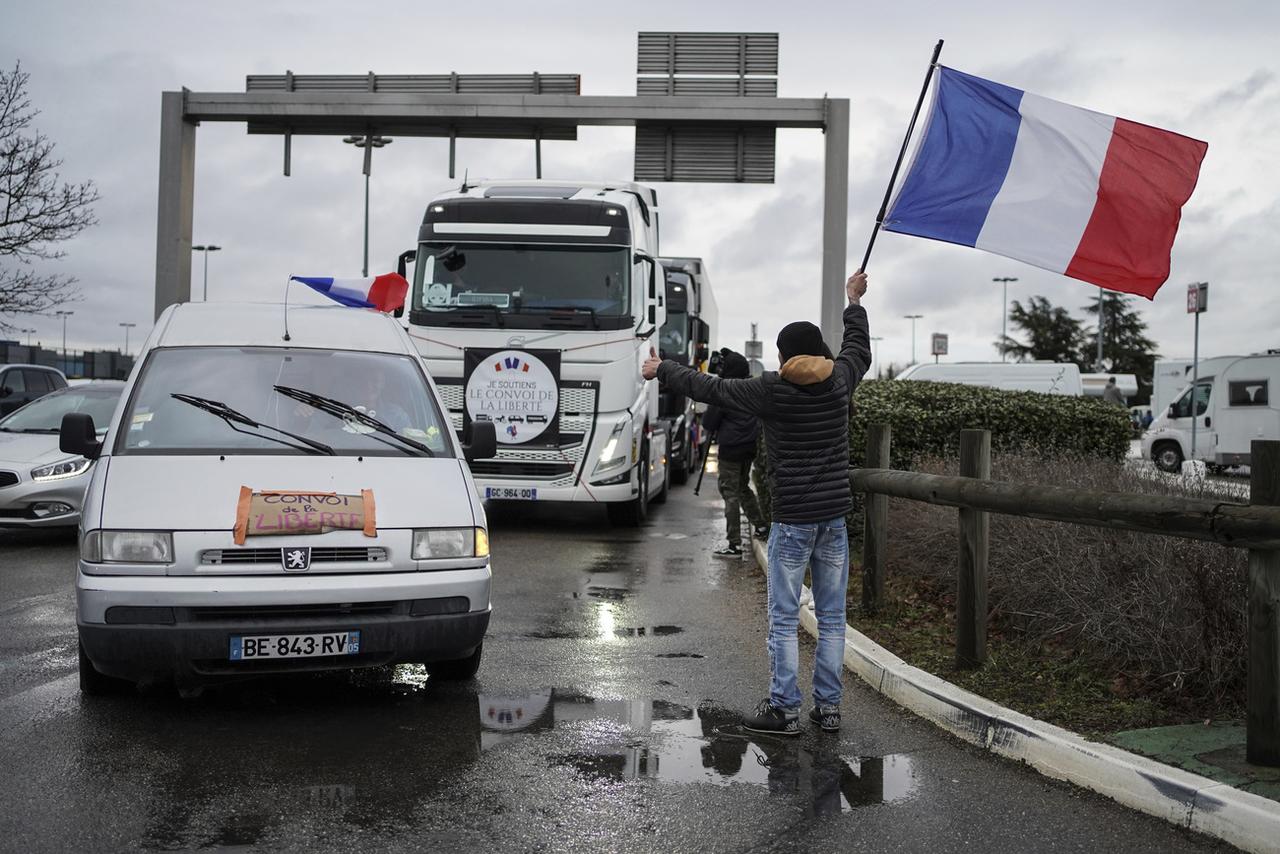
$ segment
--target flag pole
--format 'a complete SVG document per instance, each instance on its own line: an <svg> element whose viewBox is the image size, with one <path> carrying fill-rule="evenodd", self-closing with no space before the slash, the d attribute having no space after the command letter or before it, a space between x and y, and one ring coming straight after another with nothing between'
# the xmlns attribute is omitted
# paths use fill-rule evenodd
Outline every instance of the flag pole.
<svg viewBox="0 0 1280 854"><path fill-rule="evenodd" d="M926 94L944 43L940 38L936 45L916 104L879 211L859 270L865 271L877 237L882 225L892 193Z"/></svg>

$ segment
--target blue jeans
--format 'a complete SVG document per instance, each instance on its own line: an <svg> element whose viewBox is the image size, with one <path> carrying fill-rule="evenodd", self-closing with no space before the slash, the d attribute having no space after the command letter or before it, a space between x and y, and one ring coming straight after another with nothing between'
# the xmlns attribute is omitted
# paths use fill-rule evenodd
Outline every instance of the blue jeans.
<svg viewBox="0 0 1280 854"><path fill-rule="evenodd" d="M769 613L768 644L771 672L770 701L774 707L787 711L797 711L803 701L797 684L799 599L806 568L811 568L813 597L819 630L813 685L814 702L818 705L839 705L842 697L842 673L846 620L846 598L849 562L846 520L842 517L819 523L799 525L773 522L768 542L768 607Z"/></svg>

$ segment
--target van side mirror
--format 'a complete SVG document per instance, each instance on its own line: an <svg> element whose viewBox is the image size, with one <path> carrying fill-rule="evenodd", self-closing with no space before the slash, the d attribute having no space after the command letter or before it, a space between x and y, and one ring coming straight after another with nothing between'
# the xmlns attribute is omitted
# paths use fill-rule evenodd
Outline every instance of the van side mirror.
<svg viewBox="0 0 1280 854"><path fill-rule="evenodd" d="M60 426L59 447L63 453L78 455L90 460L97 460L101 453L103 445L97 438L93 419L89 414L78 412L65 413Z"/></svg>
<svg viewBox="0 0 1280 854"><path fill-rule="evenodd" d="M492 421L471 421L464 437L463 450L465 459L469 463L479 459L490 459L497 455L497 447L496 428Z"/></svg>
<svg viewBox="0 0 1280 854"><path fill-rule="evenodd" d="M8 397L13 393L12 389L7 386L0 386L0 398Z"/></svg>

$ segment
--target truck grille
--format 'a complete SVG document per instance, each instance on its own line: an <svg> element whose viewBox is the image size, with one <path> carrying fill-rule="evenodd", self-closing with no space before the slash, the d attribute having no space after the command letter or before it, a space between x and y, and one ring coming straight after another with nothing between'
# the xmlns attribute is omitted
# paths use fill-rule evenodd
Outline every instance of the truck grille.
<svg viewBox="0 0 1280 854"><path fill-rule="evenodd" d="M15 472L9 471L0 471L0 487L4 487L13 485L19 483L19 477Z"/></svg>
<svg viewBox="0 0 1280 854"><path fill-rule="evenodd" d="M282 564L282 548L246 548L244 549L214 549L206 550L201 553L201 564L206 565L271 564ZM312 547L311 552L311 563L364 562L382 562L387 560L387 550L382 547Z"/></svg>
<svg viewBox="0 0 1280 854"><path fill-rule="evenodd" d="M500 461L474 461L470 465L473 476L507 477L525 479L552 479L566 477L573 474L573 463L530 462Z"/></svg>

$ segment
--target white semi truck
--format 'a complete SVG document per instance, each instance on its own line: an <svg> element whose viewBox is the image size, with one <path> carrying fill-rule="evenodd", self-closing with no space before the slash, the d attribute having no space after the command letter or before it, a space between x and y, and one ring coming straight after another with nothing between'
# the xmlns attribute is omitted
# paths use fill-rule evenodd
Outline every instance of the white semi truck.
<svg viewBox="0 0 1280 854"><path fill-rule="evenodd" d="M706 266L701 257L659 258L665 272L667 295L667 319L660 331L660 356L701 371L708 370L711 353L715 353L718 328L718 313ZM701 427L701 418L707 407L666 389L660 395L660 413L667 425L670 438L669 461L673 483L683 484L701 465L703 453L710 441L710 434Z"/></svg>
<svg viewBox="0 0 1280 854"><path fill-rule="evenodd" d="M524 180L484 182L439 195L429 203L419 232L407 325L448 406L454 427L465 435L474 421L494 422L500 449L495 459L473 463L472 470L480 495L486 499L603 503L615 525L638 525L646 518L649 502L665 500L669 480L667 428L659 413L658 382L644 382L639 373L644 360L659 348L659 332L666 319L665 280L658 258L659 217L655 191L635 183L599 184Z"/></svg>

